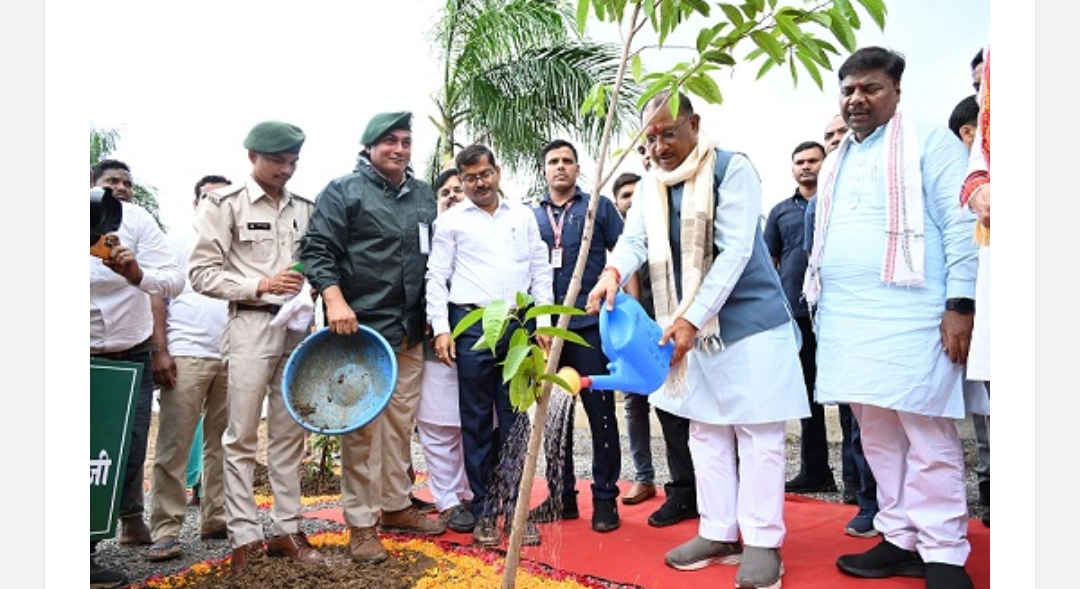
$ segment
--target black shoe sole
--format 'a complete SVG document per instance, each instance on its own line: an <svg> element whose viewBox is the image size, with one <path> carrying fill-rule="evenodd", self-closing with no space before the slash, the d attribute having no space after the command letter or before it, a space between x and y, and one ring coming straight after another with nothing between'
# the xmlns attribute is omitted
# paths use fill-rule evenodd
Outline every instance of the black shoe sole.
<svg viewBox="0 0 1080 589"><path fill-rule="evenodd" d="M660 528L675 525L683 521L693 519L697 519L701 516L698 514L694 514L692 515L685 515L675 518L666 519L662 520L656 519L651 516L647 519L650 526Z"/></svg>
<svg viewBox="0 0 1080 589"><path fill-rule="evenodd" d="M449 523L447 525L447 529L459 533L472 533L475 528L475 524L469 525L457 525Z"/></svg>
<svg viewBox="0 0 1080 589"><path fill-rule="evenodd" d="M843 562L841 557L837 562L837 567L843 572L849 575L862 578L877 579L896 577L925 578L925 564L920 562L909 562L876 569L865 569L848 565Z"/></svg>
<svg viewBox="0 0 1080 589"><path fill-rule="evenodd" d="M621 523L617 521L613 523L602 522L604 523L592 523L592 529L597 532L601 533L605 533L613 531L618 529L621 527Z"/></svg>
<svg viewBox="0 0 1080 589"><path fill-rule="evenodd" d="M785 492L788 493L802 494L809 493L826 493L837 492L838 488L834 485L821 485L819 486L809 487L789 488L785 487Z"/></svg>

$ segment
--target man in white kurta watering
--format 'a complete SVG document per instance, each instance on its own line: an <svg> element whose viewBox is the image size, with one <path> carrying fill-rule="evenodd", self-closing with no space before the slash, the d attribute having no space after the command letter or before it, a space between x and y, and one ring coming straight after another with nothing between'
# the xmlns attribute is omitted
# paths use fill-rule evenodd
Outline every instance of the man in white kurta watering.
<svg viewBox="0 0 1080 589"><path fill-rule="evenodd" d="M711 564L740 564L734 580L738 589L779 589L783 570L779 549L784 541L785 421L810 416L798 355L797 329L760 231L761 179L746 156L719 149L700 129L700 119L685 96L678 94L678 112L672 116L667 93L661 93L648 103L642 112L646 146L655 164L633 197L625 228L588 300L587 311L597 314L602 303L613 309L617 289L643 264L649 264L657 322L665 329L660 343L675 342L668 382L649 397L652 405L691 420L689 445L697 478L697 503L701 518L697 536L667 553L665 563L679 570L696 570Z"/></svg>
<svg viewBox="0 0 1080 589"><path fill-rule="evenodd" d="M972 333L977 253L971 238L975 217L955 202L966 172L967 154L963 144L946 127L914 125L898 111L905 61L901 54L877 46L855 51L839 69L839 108L851 131L821 169L813 243L803 290L815 314L818 343L817 402L849 404L861 429L863 452L876 478L879 509L873 523L884 539L867 552L840 556L836 563L842 572L861 578L924 577L927 589L968 589L973 585L964 568L970 549L967 537L968 514L963 452L955 421L964 417L963 372Z"/></svg>

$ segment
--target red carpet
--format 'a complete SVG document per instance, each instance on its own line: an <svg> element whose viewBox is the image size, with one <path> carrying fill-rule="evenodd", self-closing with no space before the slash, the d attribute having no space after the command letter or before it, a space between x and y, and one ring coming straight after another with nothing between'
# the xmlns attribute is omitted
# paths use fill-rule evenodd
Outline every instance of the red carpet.
<svg viewBox="0 0 1080 589"><path fill-rule="evenodd" d="M697 519L664 528L653 528L647 524L647 516L662 504L662 490L656 498L635 506L618 505L622 526L616 531L604 534L593 532L590 527L591 507L589 480L578 480L581 519L541 525L542 545L524 549L523 557L563 570L650 589L711 589L733 586L736 567L715 565L696 571L678 571L664 565L664 553L697 534ZM920 589L925 586L922 579L899 578L876 580L860 580L843 574L835 566L835 559L842 554L862 552L876 544L880 538L865 539L850 537L843 533L843 526L855 513L856 507L821 501L789 494L785 507L787 538L781 552L785 567L783 587L802 589L829 589L856 585L882 589ZM972 550L966 567L977 589L990 589L990 530L973 518L968 529ZM343 522L341 507L308 512L307 517ZM472 536L449 531L438 540L461 544L472 544ZM534 481L531 504L535 506L547 495L544 482L539 478ZM416 493L431 500L426 488ZM621 482L624 492L630 483Z"/></svg>

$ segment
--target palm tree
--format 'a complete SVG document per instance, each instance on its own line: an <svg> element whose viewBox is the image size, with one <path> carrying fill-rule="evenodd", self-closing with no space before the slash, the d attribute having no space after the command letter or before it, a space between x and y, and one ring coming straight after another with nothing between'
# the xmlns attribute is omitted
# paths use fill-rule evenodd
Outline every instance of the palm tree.
<svg viewBox="0 0 1080 589"><path fill-rule="evenodd" d="M570 3L558 0L447 0L443 15L434 28L434 35L443 65L443 84L434 99L438 109L438 120L432 120L441 133L430 167L431 176L451 162L463 131L469 142L482 142L494 148L505 167L515 171L527 170L539 175L538 152L545 143L559 135L581 143L585 151L596 157L604 121L602 115L582 114L581 106L599 88L613 85L620 57L617 46L589 41L577 32ZM625 86L623 106L615 122L635 120L633 105L640 92L634 84Z"/></svg>
<svg viewBox="0 0 1080 589"><path fill-rule="evenodd" d="M115 129L99 129L92 126L90 130L90 165L92 166L107 158L115 150L120 138L120 132ZM160 220L157 196L157 188L150 185L135 183L133 187L132 202L142 207L151 214L163 232L167 230Z"/></svg>

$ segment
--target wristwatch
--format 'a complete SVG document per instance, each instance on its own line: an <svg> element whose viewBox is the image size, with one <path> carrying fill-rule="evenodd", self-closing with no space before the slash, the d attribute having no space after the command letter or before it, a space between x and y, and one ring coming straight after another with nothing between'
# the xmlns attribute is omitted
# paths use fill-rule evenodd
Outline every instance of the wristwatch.
<svg viewBox="0 0 1080 589"><path fill-rule="evenodd" d="M945 306L947 311L954 311L964 315L969 315L975 313L975 303L974 299L968 298L948 298Z"/></svg>

